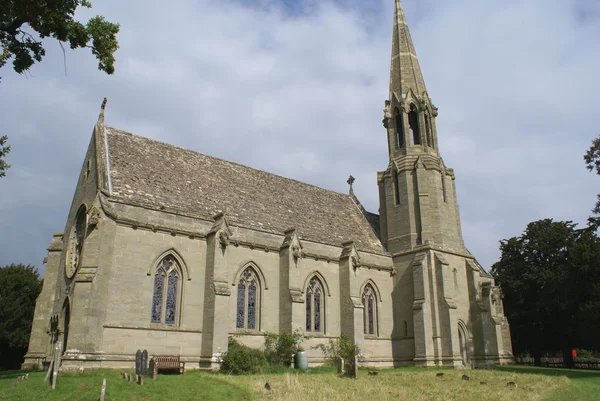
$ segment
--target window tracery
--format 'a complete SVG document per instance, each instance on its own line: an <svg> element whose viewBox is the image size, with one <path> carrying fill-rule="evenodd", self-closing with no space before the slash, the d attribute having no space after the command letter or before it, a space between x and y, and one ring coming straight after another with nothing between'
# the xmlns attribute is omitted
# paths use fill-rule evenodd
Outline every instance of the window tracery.
<svg viewBox="0 0 600 401"><path fill-rule="evenodd" d="M252 267L248 267L242 272L237 288L237 301L236 324L237 329L257 330L259 326L258 322L259 318L259 281L256 272Z"/></svg>
<svg viewBox="0 0 600 401"><path fill-rule="evenodd" d="M181 291L180 286L180 281L181 269L176 259L172 256L168 254L160 263L155 272L152 303L152 310L151 323L162 323L170 325L177 325L178 305Z"/></svg>
<svg viewBox="0 0 600 401"><path fill-rule="evenodd" d="M324 295L323 286L319 279L316 276L311 278L311 279L306 290L306 331L316 333L324 333Z"/></svg>
<svg viewBox="0 0 600 401"><path fill-rule="evenodd" d="M367 284L364 289L362 295L363 311L364 335L377 336L377 308L376 297L375 292L371 284Z"/></svg>

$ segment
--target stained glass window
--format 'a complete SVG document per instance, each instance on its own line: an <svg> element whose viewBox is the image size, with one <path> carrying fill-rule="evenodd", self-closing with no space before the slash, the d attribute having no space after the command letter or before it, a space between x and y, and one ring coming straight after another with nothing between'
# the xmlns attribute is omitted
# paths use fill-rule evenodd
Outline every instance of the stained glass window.
<svg viewBox="0 0 600 401"><path fill-rule="evenodd" d="M249 267L243 271L238 284L236 322L236 328L240 329L257 330L259 327L259 292L259 283L256 272L253 268Z"/></svg>
<svg viewBox="0 0 600 401"><path fill-rule="evenodd" d="M376 298L374 290L371 284L367 284L364 289L362 297L363 309L363 314L364 334L373 336L377 335L377 309Z"/></svg>
<svg viewBox="0 0 600 401"><path fill-rule="evenodd" d="M178 308L178 304L180 296L180 268L178 262L171 256L167 256L160 263L155 273L152 306L152 310L151 323L162 323L172 325L177 324Z"/></svg>
<svg viewBox="0 0 600 401"><path fill-rule="evenodd" d="M306 332L324 332L324 311L323 286L317 277L313 277L309 282L309 284L306 290Z"/></svg>

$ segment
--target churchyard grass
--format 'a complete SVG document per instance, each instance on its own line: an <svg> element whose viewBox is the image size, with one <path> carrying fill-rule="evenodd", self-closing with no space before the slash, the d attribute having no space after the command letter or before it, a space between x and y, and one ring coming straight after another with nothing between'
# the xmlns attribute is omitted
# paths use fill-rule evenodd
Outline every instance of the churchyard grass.
<svg viewBox="0 0 600 401"><path fill-rule="evenodd" d="M105 401L168 401L209 400L213 401L230 400L255 400L256 398L246 386L225 381L221 376L200 372L187 372L183 375L167 374L158 376L157 380L146 379L143 386L122 379L120 371L114 370L101 369L77 374L59 374L56 389L52 391L48 382L44 382L45 372L37 372L29 373L29 378L14 386L17 377L25 373L16 371L0 372L0 400L23 401L99 401L103 378L107 379L107 389Z"/></svg>
<svg viewBox="0 0 600 401"><path fill-rule="evenodd" d="M431 400L458 401L492 400L547 401L583 401L600 399L600 372L589 371L512 366L493 370L466 370L407 368L380 370L378 375L369 375L368 370L360 369L358 379L338 378L332 368L311 369L304 373L283 369L264 375L233 376L206 372L189 371L182 375L159 375L156 381L147 379L143 386L122 379L119 371L99 370L78 374L60 374L56 390L52 391L44 380L45 372L34 372L22 383L16 384L16 379L22 372L0 372L0 400L23 401L55 400L68 401L90 401L99 399L102 379L107 378L106 401L229 400L256 400L279 401L321 400L325 401L402 400L420 401ZM516 388L506 386L508 381L517 383ZM462 380L462 374L469 375L470 381ZM438 372L444 372L443 377L435 377ZM266 382L270 383L270 390L265 389Z"/></svg>

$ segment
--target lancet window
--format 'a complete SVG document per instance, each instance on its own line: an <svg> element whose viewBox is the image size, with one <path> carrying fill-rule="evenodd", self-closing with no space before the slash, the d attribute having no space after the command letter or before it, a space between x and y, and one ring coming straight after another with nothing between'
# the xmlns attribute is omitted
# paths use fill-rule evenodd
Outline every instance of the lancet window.
<svg viewBox="0 0 600 401"><path fill-rule="evenodd" d="M396 149L405 147L404 136L404 131L403 124L404 126L403 113L397 108L395 108L395 145Z"/></svg>
<svg viewBox="0 0 600 401"><path fill-rule="evenodd" d="M181 290L181 269L176 259L172 255L168 255L162 259L157 268L154 277L154 284L152 304L152 310L151 323L161 323L169 325L173 325L177 324L178 318L178 309Z"/></svg>
<svg viewBox="0 0 600 401"><path fill-rule="evenodd" d="M400 204L400 194L398 178L398 175L395 169L394 171L393 169L392 174L394 197L394 201L396 206Z"/></svg>
<svg viewBox="0 0 600 401"><path fill-rule="evenodd" d="M377 305L375 292L373 288L370 284L367 284L364 289L362 296L362 302L364 307L363 311L364 335L376 336L378 334L377 331L378 324L377 319Z"/></svg>
<svg viewBox="0 0 600 401"><path fill-rule="evenodd" d="M411 103L410 110L408 115L409 121L409 129L414 145L421 145L421 136L419 126L419 119L417 110L415 105Z"/></svg>
<svg viewBox="0 0 600 401"><path fill-rule="evenodd" d="M237 301L236 324L236 329L258 330L259 326L259 306L260 284L256 272L252 267L248 267L242 273L237 286Z"/></svg>
<svg viewBox="0 0 600 401"><path fill-rule="evenodd" d="M324 331L324 296L323 285L317 277L313 277L310 281L305 293L306 293L306 332L323 333Z"/></svg>

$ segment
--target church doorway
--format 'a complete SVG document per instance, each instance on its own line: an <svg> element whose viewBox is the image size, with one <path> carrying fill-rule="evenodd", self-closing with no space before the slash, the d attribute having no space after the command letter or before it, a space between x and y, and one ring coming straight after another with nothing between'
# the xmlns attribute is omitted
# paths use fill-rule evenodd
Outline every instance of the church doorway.
<svg viewBox="0 0 600 401"><path fill-rule="evenodd" d="M463 324L459 323L458 328L458 333L460 352L462 361L464 366L466 367L470 366L470 357L469 353L468 340L467 331Z"/></svg>
<svg viewBox="0 0 600 401"><path fill-rule="evenodd" d="M70 302L68 296L63 305L62 314L63 338L62 351L63 355L67 348L67 344L69 331L70 319Z"/></svg>

